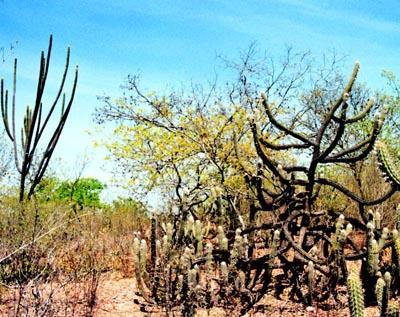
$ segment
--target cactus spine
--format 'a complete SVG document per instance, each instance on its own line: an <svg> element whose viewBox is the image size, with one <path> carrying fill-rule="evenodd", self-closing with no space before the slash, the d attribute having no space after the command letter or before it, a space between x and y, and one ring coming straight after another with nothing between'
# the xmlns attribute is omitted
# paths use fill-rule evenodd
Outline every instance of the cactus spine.
<svg viewBox="0 0 400 317"><path fill-rule="evenodd" d="M363 291L359 275L357 271L351 271L347 279L348 300L350 309L351 317L360 317L364 316L364 298Z"/></svg>

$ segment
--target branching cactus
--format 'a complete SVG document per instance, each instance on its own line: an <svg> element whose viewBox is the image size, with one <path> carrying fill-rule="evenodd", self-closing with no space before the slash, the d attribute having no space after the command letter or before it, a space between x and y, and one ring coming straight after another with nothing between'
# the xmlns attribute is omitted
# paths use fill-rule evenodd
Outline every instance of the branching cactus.
<svg viewBox="0 0 400 317"><path fill-rule="evenodd" d="M341 95L330 103L315 126L286 126L284 121L280 121L274 108L275 102L263 93L258 100L258 109L250 120L255 148L261 161L258 166L256 175L248 175L247 182L254 195L254 203L248 214L272 214L271 221L262 224L261 228L282 231L282 238L278 251L279 262L287 274L283 274L280 281L290 286L292 298L302 301L306 300L300 286L308 284L308 262L314 263L315 280L320 282L313 284L314 300L321 301L336 295L337 286L345 281L347 277L346 261L362 260L361 280L365 290L366 304L374 304L376 300L374 291L378 272L390 264L381 259L386 250L395 248L389 229L382 227L382 214L373 208L389 199L400 187L400 175L397 169L397 160L382 140L378 140L387 110L372 98L365 103L364 108L356 112L352 108L353 89L360 67L356 62L350 78ZM335 164L351 166L370 157L374 149L384 178L387 183L387 191L380 197L368 199L328 176L323 172ZM330 188L358 206L358 217L343 215L339 217L337 210L320 210L317 202L322 192L321 188ZM370 128L365 137L349 142L346 133L347 129L354 129L363 120L369 123ZM291 152L295 157L299 152L307 153L308 161L303 159L293 163L271 159ZM350 235L353 231L367 240L366 249L359 248L352 240ZM276 137L263 133L264 117L276 133ZM374 117L369 115L374 108L376 112ZM309 252L313 247L317 247L317 252Z"/></svg>
<svg viewBox="0 0 400 317"><path fill-rule="evenodd" d="M397 170L396 160L383 141L378 140L387 111L371 97L358 112L352 106L353 87L361 65L356 63L348 82L337 99L327 104L317 123L312 126L286 126L284 121L279 120L274 102L264 93L257 100L257 109L249 120L254 145L259 161L252 172L248 172L245 178L248 188L248 198L241 208L232 208L238 221L230 222L228 227L212 222L214 219L200 219L195 207L179 206L180 214L173 217L174 221L169 224L153 226L147 246L151 246L146 260L151 264L144 266L140 240L135 242L137 269L141 274L136 276L145 300L141 305L160 306L169 311L179 310L186 316L191 316L197 308L208 308L212 306L239 307L236 311L243 314L250 310L271 290L278 297L286 288L291 299L310 304L326 300L332 296L338 300L338 286L347 283L352 316L362 316L363 306L377 303L388 312L390 296L399 294L400 246L398 228L384 228L383 215L375 207L388 200L400 187L400 177ZM369 200L323 172L334 166L350 166L369 158L373 153L376 148L380 168L387 183L386 193ZM340 194L355 205L355 217L333 210L323 210L318 203L324 188ZM362 121L370 129L360 136L350 142L346 131L358 128ZM362 260L361 273L347 273L347 263ZM289 153L295 155L300 152L310 159L279 161ZM366 244L360 247L351 239L354 234L365 238ZM267 124L271 127L269 135L263 129ZM388 284L386 271L394 281ZM218 204L224 199L230 200L220 194ZM388 259L384 254L392 254L392 260ZM369 116L372 111L376 112L375 116ZM240 153L236 153L240 162Z"/></svg>
<svg viewBox="0 0 400 317"><path fill-rule="evenodd" d="M5 88L4 80L1 78L0 91L1 114L6 132L13 145L14 159L17 170L20 175L19 198L22 202L25 197L30 198L43 177L67 120L74 99L78 76L78 66L76 66L72 89L68 100L63 92L69 67L70 51L68 47L64 71L59 88L53 101L49 106L46 114L43 102L43 97L48 74L53 41L51 35L46 56L42 50L40 61L40 65L36 95L33 107L27 106L21 129L21 134L18 135L16 124L16 116L17 100L16 96L17 72L17 59L14 60L14 66L13 83L11 99L11 119L9 113L8 92ZM38 155L39 146L44 134L46 128L58 105L60 105L61 100L60 112L60 116L54 130L51 134L43 153ZM26 188L29 180L29 189L26 195Z"/></svg>

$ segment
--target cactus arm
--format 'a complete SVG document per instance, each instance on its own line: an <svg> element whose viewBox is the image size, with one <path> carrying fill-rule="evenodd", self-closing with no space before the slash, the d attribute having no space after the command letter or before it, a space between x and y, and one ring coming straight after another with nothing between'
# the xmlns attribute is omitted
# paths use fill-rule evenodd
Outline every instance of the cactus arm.
<svg viewBox="0 0 400 317"><path fill-rule="evenodd" d="M299 140L311 146L315 144L313 142L302 135L288 128L282 124L277 121L271 111L266 95L263 93L261 93L261 100L262 104L271 123L280 130L293 137L294 138Z"/></svg>
<svg viewBox="0 0 400 317"><path fill-rule="evenodd" d="M360 65L359 61L356 61L354 66L353 69L352 73L348 82L345 88L344 89L344 93L349 93L351 90L357 77L358 73L360 69ZM340 99L336 102L340 104L343 100L344 99L340 100Z"/></svg>
<svg viewBox="0 0 400 317"><path fill-rule="evenodd" d="M307 264L309 260L310 261L314 262L316 264L322 264L324 263L320 260L312 256L307 252L301 248L301 246L296 243L293 239L290 233L289 228L289 224L293 222L296 218L304 214L304 212L302 212L296 211L298 212L293 212L287 219L285 223L282 228L285 237L292 247L306 259L307 259Z"/></svg>
<svg viewBox="0 0 400 317"><path fill-rule="evenodd" d="M341 151L337 153L330 156L323 161L326 162L332 162L336 159L340 158L344 156L355 152L359 150L365 146L366 145L370 143L373 137L373 134L371 134L368 138L362 141L347 149Z"/></svg>
<svg viewBox="0 0 400 317"><path fill-rule="evenodd" d="M286 150L293 149L308 148L312 146L311 144L304 143L298 144L294 143L290 144L275 144L271 142L269 142L266 138L262 137L260 137L259 140L261 144L267 148L269 148L275 150Z"/></svg>
<svg viewBox="0 0 400 317"><path fill-rule="evenodd" d="M380 142L376 142L377 156L380 163L379 166L381 170L385 176L395 187L399 187L400 185L400 176L397 170L396 164L393 157L392 156L389 152L388 149L383 141L378 141Z"/></svg>
<svg viewBox="0 0 400 317"><path fill-rule="evenodd" d="M304 166L285 166L284 164L283 169L284 170L289 173L292 172L302 172L306 173L308 172L308 168Z"/></svg>
<svg viewBox="0 0 400 317"><path fill-rule="evenodd" d="M336 111L346 100L352 88L357 77L359 71L360 65L358 62L356 62L353 69L352 73L348 82L344 89L342 94L336 101L332 106L330 110L320 128L317 135L316 144L320 145L323 136L328 126L333 119Z"/></svg>
<svg viewBox="0 0 400 317"><path fill-rule="evenodd" d="M36 187L44 175L44 173L48 165L55 148L58 141L67 119L74 99L78 78L78 65L75 71L75 75L72 89L70 98L66 108L53 134L53 135L48 144L44 154L38 166L38 169L35 176L31 186L28 195L28 199L32 196Z"/></svg>
<svg viewBox="0 0 400 317"><path fill-rule="evenodd" d="M280 181L284 184L288 184L289 183L279 171L272 160L265 154L260 145L258 136L256 124L255 125L254 120L251 124L251 128L253 136L254 142L255 147L258 154L262 161L274 175L278 177Z"/></svg>
<svg viewBox="0 0 400 317"><path fill-rule="evenodd" d="M326 158L322 163L353 163L365 159L373 149L377 138L380 131L381 127L379 120L375 120L373 130L371 136L365 140L346 150L340 152L331 157ZM359 154L354 157L343 157L344 155L352 153L360 149L366 145L367 145L363 151Z"/></svg>
<svg viewBox="0 0 400 317"><path fill-rule="evenodd" d="M267 211L272 211L273 203L272 201L268 202L266 200L264 196L264 193L262 185L262 181L260 177L255 177L254 179L258 202L260 203L262 210ZM251 223L250 226L252 226Z"/></svg>
<svg viewBox="0 0 400 317"><path fill-rule="evenodd" d="M11 133L9 125L8 116L8 91L6 90L4 94L4 81L5 80L1 79L0 88L1 93L0 91L1 96L0 97L1 109L1 113L3 121L4 126L7 134L11 141L15 140L14 139L13 135Z"/></svg>
<svg viewBox="0 0 400 317"><path fill-rule="evenodd" d="M316 182L322 185L326 185L334 188L338 190L353 200L364 205L371 206L371 205L375 205L381 203L391 197L397 190L397 188L392 186L391 187L388 192L381 197L376 199L370 200L365 200L361 198L352 192L344 186L334 181L324 178L318 178L317 177Z"/></svg>
<svg viewBox="0 0 400 317"><path fill-rule="evenodd" d="M240 169L245 173L243 174L250 174L248 170L245 167L242 161L238 145L238 137L235 130L234 132L233 130L233 147L234 151L237 161L238 164Z"/></svg>
<svg viewBox="0 0 400 317"><path fill-rule="evenodd" d="M342 108L339 124L338 128L337 126L336 134L334 138L328 147L318 156L317 161L321 161L329 155L335 148L343 135L343 134L345 130L345 124L347 107L347 103L346 102Z"/></svg>
<svg viewBox="0 0 400 317"><path fill-rule="evenodd" d="M375 100L376 99L373 98L369 99L364 109L364 110L361 111L356 115L350 118L346 119L345 123L354 123L365 118L375 104Z"/></svg>
<svg viewBox="0 0 400 317"><path fill-rule="evenodd" d="M23 173L19 163L18 153L16 135L15 115L16 103L16 84L17 64L17 59L14 59L13 83L12 96L12 120L11 124L12 126L11 131L13 138L13 145L14 157L15 165L19 173Z"/></svg>
<svg viewBox="0 0 400 317"><path fill-rule="evenodd" d="M64 87L65 82L69 67L70 55L70 48L68 47L67 51L66 62L64 67L64 71L60 85L60 86L55 99L53 102L52 106L51 106L42 126L38 128L39 132L36 138L35 138L37 143L39 139L40 139L43 133L44 129L45 129L56 106L58 102Z"/></svg>
<svg viewBox="0 0 400 317"><path fill-rule="evenodd" d="M31 152L31 155L33 155L34 151L35 147L36 148L39 138L39 129L41 125L42 121L43 105L43 103L40 103L38 117L37 126L39 127L36 130L35 137L34 146Z"/></svg>

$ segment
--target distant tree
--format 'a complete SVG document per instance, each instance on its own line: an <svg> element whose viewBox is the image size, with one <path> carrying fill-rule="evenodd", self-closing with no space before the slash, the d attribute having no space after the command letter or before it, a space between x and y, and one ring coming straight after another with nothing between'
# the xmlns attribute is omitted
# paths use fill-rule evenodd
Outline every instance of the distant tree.
<svg viewBox="0 0 400 317"><path fill-rule="evenodd" d="M80 208L89 207L100 207L102 206L100 197L101 193L107 186L95 178L82 178L75 180L60 180L54 177L49 178L44 178L37 188L37 195L39 199L50 201L59 201L76 203Z"/></svg>
<svg viewBox="0 0 400 317"><path fill-rule="evenodd" d="M256 109L255 92L265 86L274 93L280 102L273 111L282 112L293 111L287 106L297 93L310 67L310 61L307 53L293 53L290 49L282 62L270 63L264 59L261 62L253 45L240 56L238 62L227 62L230 69L234 69L235 79L222 87L215 81L206 86L193 85L187 89L172 89L165 96L143 89L137 75L129 76L124 89L124 96L114 101L109 96L101 97L102 105L96 112L97 123L112 122L117 124L112 137L103 142L119 168L114 170L133 181L128 185L139 194L146 194L153 190L162 195L166 206L180 206L183 215L201 206L202 212L213 215L229 216L234 222L240 221L238 213L249 194L245 180L245 175L253 174L258 157L252 143L251 129L248 123L250 118L255 116L260 121L266 120L266 115ZM263 125L263 131L275 138L269 126ZM288 125L295 126L299 117ZM294 157L284 155L289 160Z"/></svg>
<svg viewBox="0 0 400 317"><path fill-rule="evenodd" d="M119 215L123 213L128 214L132 216L135 222L141 221L141 219L147 219L149 218L149 214L147 209L143 203L130 197L118 197L118 198L112 201L110 210L113 211L118 211Z"/></svg>

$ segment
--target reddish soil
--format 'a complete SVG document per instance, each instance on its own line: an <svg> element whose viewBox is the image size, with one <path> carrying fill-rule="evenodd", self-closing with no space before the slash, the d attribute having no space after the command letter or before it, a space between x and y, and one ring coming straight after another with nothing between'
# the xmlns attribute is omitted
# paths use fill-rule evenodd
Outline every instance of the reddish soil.
<svg viewBox="0 0 400 317"><path fill-rule="evenodd" d="M98 300L94 317L106 317L110 316L121 317L135 316L139 317L152 316L163 316L163 314L157 313L147 314L140 312L138 306L133 303L135 297L134 293L135 283L134 279L130 278L118 278L114 277L114 279L105 279L100 285L98 295ZM312 307L305 307L304 305L285 300L279 300L272 296L267 295L260 304L261 312L256 312L248 316L260 317L264 316L273 317L298 317L302 316L307 317L350 317L348 308L345 308L327 311ZM203 311L198 312L197 316L200 317L212 316L216 317L229 316L229 314L220 309L215 309L209 312ZM364 317L375 317L379 316L377 308L372 307L366 309Z"/></svg>
<svg viewBox="0 0 400 317"><path fill-rule="evenodd" d="M140 312L139 306L134 303L136 297L135 292L135 280L132 278L123 278L115 274L106 274L101 277L97 293L97 298L95 306L91 315L87 315L83 312L84 302L82 299L82 294L84 286L75 284L68 292L59 293L53 305L58 305L60 308L55 316L62 316L69 317L74 316L113 317L143 317L150 316L157 317L166 315L159 312L147 313ZM304 305L285 300L279 300L268 294L261 302L259 306L259 311L248 315L256 317L266 316L271 317L298 317L302 316L307 317L346 317L350 316L347 308L338 309L327 311L312 307L305 307ZM2 301L0 308L0 316L14 316L13 307L15 300L10 294L7 297L3 292ZM209 316L220 317L224 316L235 315L234 312L227 313L220 309L214 309L208 312L206 311L199 311L196 316L201 317ZM364 317L371 317L379 316L377 308L367 308ZM61 305L67 305L74 308L61 308ZM72 295L71 290L79 295ZM346 301L344 294L341 300ZM30 314L27 316L35 316Z"/></svg>

